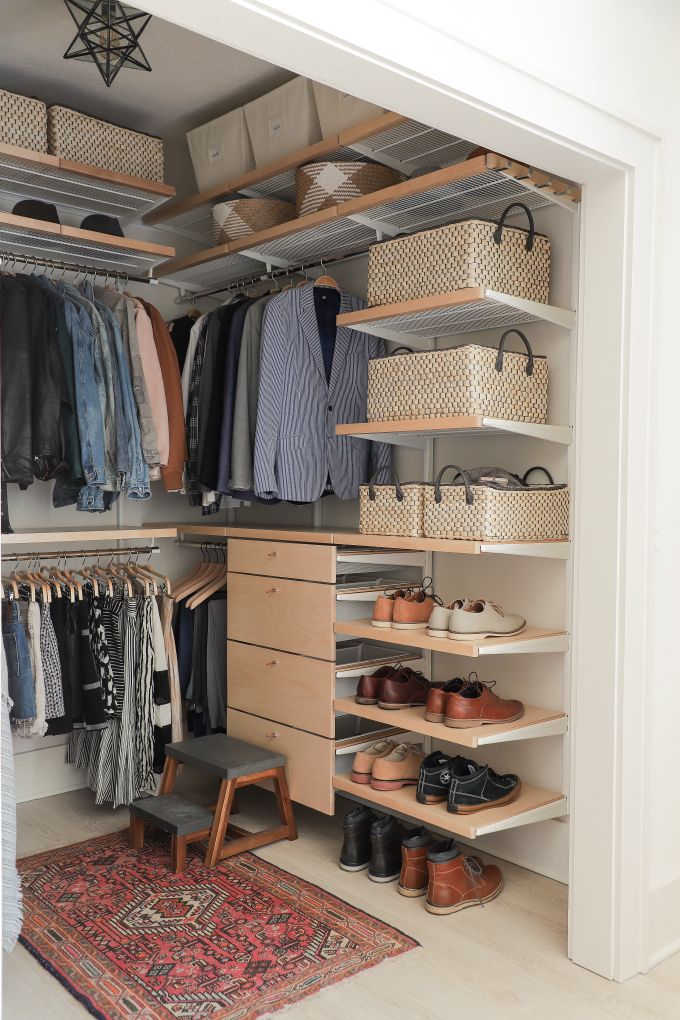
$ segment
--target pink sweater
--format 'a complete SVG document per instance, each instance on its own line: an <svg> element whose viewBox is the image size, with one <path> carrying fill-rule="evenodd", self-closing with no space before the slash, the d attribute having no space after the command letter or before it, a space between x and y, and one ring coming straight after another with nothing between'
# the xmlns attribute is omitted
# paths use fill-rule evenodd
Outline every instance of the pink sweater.
<svg viewBox="0 0 680 1020"><path fill-rule="evenodd" d="M151 320L139 298L132 297L135 307L135 322L143 373L148 393L152 418L156 432L160 465L167 465L170 445L167 402L159 358L156 347Z"/></svg>

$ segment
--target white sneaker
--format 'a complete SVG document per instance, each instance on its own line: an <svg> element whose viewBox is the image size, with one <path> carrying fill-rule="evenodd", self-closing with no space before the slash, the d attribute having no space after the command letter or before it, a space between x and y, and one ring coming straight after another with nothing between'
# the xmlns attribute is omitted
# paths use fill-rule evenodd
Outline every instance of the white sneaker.
<svg viewBox="0 0 680 1020"><path fill-rule="evenodd" d="M453 640L483 639L492 637L509 636L520 633L526 626L526 622L519 614L505 614L499 606L492 602L481 599L466 603L464 607L454 607L451 612L449 623L449 632L448 637Z"/></svg>

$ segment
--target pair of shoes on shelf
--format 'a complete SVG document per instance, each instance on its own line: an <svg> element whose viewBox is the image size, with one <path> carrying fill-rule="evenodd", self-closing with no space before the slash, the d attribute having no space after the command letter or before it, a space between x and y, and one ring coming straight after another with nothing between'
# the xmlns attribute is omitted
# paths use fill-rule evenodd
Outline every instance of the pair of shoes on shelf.
<svg viewBox="0 0 680 1020"><path fill-rule="evenodd" d="M405 743L397 743L393 740L386 739L378 742L370 747L355 754L351 773L352 782L363 785L369 785L376 790L388 791L400 789L405 785L415 785L418 781L421 765L425 757L421 744Z"/></svg>
<svg viewBox="0 0 680 1020"><path fill-rule="evenodd" d="M427 631L429 636L462 641L469 640L479 640L492 637L511 636L522 632L526 626L526 620L518 614L505 614L501 607L489 600L479 599L459 599L447 605L435 605L428 620Z"/></svg>
<svg viewBox="0 0 680 1020"><path fill-rule="evenodd" d="M425 630L434 608L441 602L434 594L432 587L432 578L426 577L419 588L388 589L376 599L371 623L375 628L410 630Z"/></svg>
<svg viewBox="0 0 680 1020"><path fill-rule="evenodd" d="M398 880L398 890L403 896L416 897L427 894L426 909L432 913L445 914L490 901L502 890L503 878L497 866L485 866L480 858L463 856L453 839L441 841L422 828L406 832L393 817L381 815L359 805L346 815L343 827L343 841L339 864L343 871L356 872L368 869L368 878L375 882L386 883Z"/></svg>
<svg viewBox="0 0 680 1020"><path fill-rule="evenodd" d="M451 757L437 750L423 759L416 788L416 798L419 803L432 805L447 801L447 812L459 814L469 814L488 808L497 807L514 802L521 792L521 781L516 774L498 774L488 765L480 765L474 761L459 755Z"/></svg>
<svg viewBox="0 0 680 1020"><path fill-rule="evenodd" d="M372 674L365 674L360 677L355 698L356 703L366 705L376 705L387 710L392 710L425 705L433 684L420 672L398 664L394 666L382 666Z"/></svg>
<svg viewBox="0 0 680 1020"><path fill-rule="evenodd" d="M451 728L468 728L486 724L496 724L512 722L521 718L525 710L522 702L515 699L502 699L492 691L496 681L481 682L478 678L476 672L472 672L467 680L455 678L440 686L431 685L425 707L425 717L426 721L442 723Z"/></svg>

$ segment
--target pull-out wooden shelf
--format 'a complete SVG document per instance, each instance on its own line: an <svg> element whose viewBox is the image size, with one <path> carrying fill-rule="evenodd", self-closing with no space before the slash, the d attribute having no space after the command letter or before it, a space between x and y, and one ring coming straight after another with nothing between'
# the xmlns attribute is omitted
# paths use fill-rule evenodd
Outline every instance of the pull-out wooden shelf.
<svg viewBox="0 0 680 1020"><path fill-rule="evenodd" d="M500 419L477 415L398 421L375 421L336 425L336 435L347 435L399 445L424 449L428 439L451 435L509 435L514 434L570 446L574 433L570 426L559 426Z"/></svg>
<svg viewBox="0 0 680 1020"><path fill-rule="evenodd" d="M440 723L429 722L424 716L424 708L411 708L396 710L384 710L377 706L357 704L353 698L335 698L334 711L392 725L430 737L437 741L455 744L459 746L473 748L498 743L565 734L567 727L567 716L563 712L526 705L523 717L515 722L466 728L452 728Z"/></svg>
<svg viewBox="0 0 680 1020"><path fill-rule="evenodd" d="M348 775L335 775L333 782L336 792L375 806L378 810L415 820L427 826L467 839L473 840L483 835L564 815L567 811L566 797L559 793L523 784L521 794L514 803L495 808L489 808L467 815L459 815L447 812L446 804L424 805L417 802L414 787L407 787L391 792L375 791L369 786L353 783Z"/></svg>
<svg viewBox="0 0 680 1020"><path fill-rule="evenodd" d="M12 196L15 200L30 198L94 213L103 213L117 217L123 223L138 218L175 195L175 190L172 186L68 160L55 156L7 144L0 144L0 195Z"/></svg>
<svg viewBox="0 0 680 1020"><path fill-rule="evenodd" d="M388 641L392 644L408 646L430 651L469 657L504 654L551 653L564 652L568 650L569 639L566 631L550 630L529 626L521 633L514 636L481 640L458 641L445 638L431 638L424 630L406 631L393 629L372 628L370 619L362 619L354 621L337 621L334 626L335 633L381 641Z"/></svg>

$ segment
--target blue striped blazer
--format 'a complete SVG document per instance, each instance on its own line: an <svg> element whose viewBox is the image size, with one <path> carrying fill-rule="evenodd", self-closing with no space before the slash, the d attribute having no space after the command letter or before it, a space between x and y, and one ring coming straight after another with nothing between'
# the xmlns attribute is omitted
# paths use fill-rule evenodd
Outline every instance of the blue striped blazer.
<svg viewBox="0 0 680 1020"><path fill-rule="evenodd" d="M391 449L388 445L334 434L336 424L366 421L368 359L385 356L384 341L340 325L337 329L330 383L326 378L314 302L313 284L284 292L270 301L265 310L262 331L257 420L254 457L254 486L258 496L276 494L283 500L314 501L322 495L329 475L335 494L343 499L357 499L359 486L378 468L391 465ZM363 300L342 292L340 313L363 308Z"/></svg>

